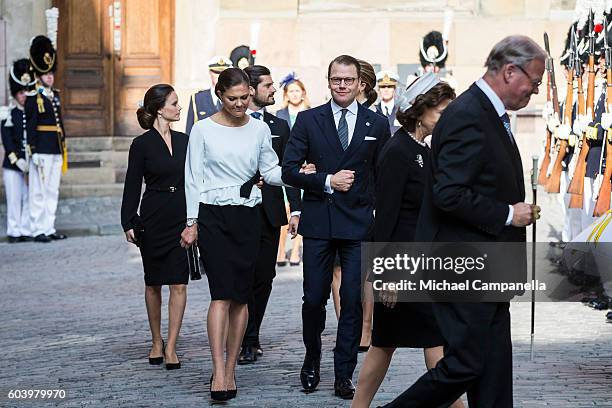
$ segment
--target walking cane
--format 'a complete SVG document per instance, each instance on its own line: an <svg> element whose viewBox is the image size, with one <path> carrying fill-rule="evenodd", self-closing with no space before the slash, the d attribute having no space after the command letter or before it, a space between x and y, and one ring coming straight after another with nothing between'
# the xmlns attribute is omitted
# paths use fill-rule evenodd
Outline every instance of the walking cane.
<svg viewBox="0 0 612 408"><path fill-rule="evenodd" d="M534 354L534 344L535 322L535 287L534 287L536 268L536 221L538 216L537 207L537 196L538 174L538 155L532 156L533 166L531 176L532 191L534 210L534 219L532 227L532 280L531 303L531 337L530 356L530 360L533 360Z"/></svg>

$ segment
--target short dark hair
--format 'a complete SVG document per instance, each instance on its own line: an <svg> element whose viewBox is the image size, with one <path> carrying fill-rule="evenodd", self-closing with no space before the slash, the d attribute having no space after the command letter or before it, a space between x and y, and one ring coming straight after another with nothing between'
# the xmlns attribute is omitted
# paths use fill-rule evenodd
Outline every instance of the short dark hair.
<svg viewBox="0 0 612 408"><path fill-rule="evenodd" d="M424 114L426 110L437 106L441 103L447 100L453 100L456 96L455 91L445 82L440 82L425 93L417 96L412 106L403 112L398 110L396 117L398 121L406 131L413 132L416 130L416 125L420 117Z"/></svg>
<svg viewBox="0 0 612 408"><path fill-rule="evenodd" d="M260 65L253 65L245 68L244 67L244 71L248 76L250 80L250 86L256 89L261 81L261 76L271 75L270 71L267 67Z"/></svg>
<svg viewBox="0 0 612 408"><path fill-rule="evenodd" d="M140 125L143 129L150 129L152 128L158 113L159 109L163 108L169 95L174 92L174 88L168 84L156 84L147 90L144 97L143 104L137 111L137 118Z"/></svg>
<svg viewBox="0 0 612 408"><path fill-rule="evenodd" d="M219 75L217 83L215 87L215 94L220 96L231 87L236 86L242 84L250 85L250 81L249 77L242 69L233 67L235 68L228 68L222 71Z"/></svg>
<svg viewBox="0 0 612 408"><path fill-rule="evenodd" d="M328 78L331 74L331 69L333 64L352 65L356 67L358 79L361 77L361 67L359 61L355 58L349 55L340 55L332 60L329 65L327 74Z"/></svg>

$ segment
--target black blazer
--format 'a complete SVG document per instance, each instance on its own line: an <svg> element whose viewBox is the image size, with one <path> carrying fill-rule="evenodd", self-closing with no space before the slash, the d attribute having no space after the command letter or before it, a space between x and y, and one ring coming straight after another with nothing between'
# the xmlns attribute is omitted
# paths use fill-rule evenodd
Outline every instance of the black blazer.
<svg viewBox="0 0 612 408"><path fill-rule="evenodd" d="M262 206L268 220L272 226L277 227L288 224L282 187L269 185L264 183L262 190ZM290 133L288 122L264 111L264 120L270 129L272 136L272 146L274 150L279 158L279 163L282 159ZM299 189L290 187L286 187L285 189L291 212L300 211L301 207L301 194Z"/></svg>
<svg viewBox="0 0 612 408"><path fill-rule="evenodd" d="M375 164L382 148L390 136L388 124L385 118L358 104L358 110L354 132L347 150L343 150L337 133L330 102L299 113L292 129L283 160L283 182L304 189L301 218L299 228L300 234L307 238L364 240L369 238L372 231L375 194ZM327 174L333 174L343 169L355 171L355 180L349 192L336 191L332 194L323 193ZM316 164L317 173L308 175L299 173L300 166L305 162Z"/></svg>
<svg viewBox="0 0 612 408"><path fill-rule="evenodd" d="M502 122L488 98L474 83L470 88L449 105L442 115L433 132L430 162L421 210L417 224L415 240L425 242L437 241L444 242L470 241L475 242L525 242L527 229L505 225L509 210L508 206L525 200L525 189L521 159L518 149L510 140Z"/></svg>

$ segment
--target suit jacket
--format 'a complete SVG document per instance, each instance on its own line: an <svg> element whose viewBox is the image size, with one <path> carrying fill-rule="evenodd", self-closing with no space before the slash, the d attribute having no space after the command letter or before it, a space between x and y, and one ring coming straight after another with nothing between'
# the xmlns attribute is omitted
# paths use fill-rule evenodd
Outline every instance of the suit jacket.
<svg viewBox="0 0 612 408"><path fill-rule="evenodd" d="M288 224L284 199L283 188L278 186L272 186L264 183L262 190L262 206L268 220L272 226L277 227ZM290 135L290 130L287 122L267 112L264 112L264 121L270 129L272 136L272 147L281 161ZM285 189L291 212L300 211L301 205L301 194L299 189L290 187L286 187Z"/></svg>
<svg viewBox="0 0 612 408"><path fill-rule="evenodd" d="M207 90L202 90L195 93L191 96L187 117L186 126L186 133L189 134L194 123L199 120L203 120L217 112L218 110L212 98L211 89L205 89Z"/></svg>
<svg viewBox="0 0 612 408"><path fill-rule="evenodd" d="M292 128L288 107L286 107L284 108L279 110L275 113L276 117L277 117L284 120L288 123L289 127Z"/></svg>
<svg viewBox="0 0 612 408"><path fill-rule="evenodd" d="M391 136L392 135L402 126L397 123L396 119L396 115L398 110L398 105L394 103L394 106L389 116L387 117L385 113L382 109L382 104L380 101L379 103L375 105L376 112L386 118L388 121L391 132Z"/></svg>
<svg viewBox="0 0 612 408"><path fill-rule="evenodd" d="M24 131L26 126L25 121L25 112L13 106L8 115L10 116L6 120L2 120L0 126L2 142L5 151L5 155L2 167L5 168L17 171L21 171L15 164L11 164L9 157L9 154L14 153L16 157L25 159L24 136Z"/></svg>
<svg viewBox="0 0 612 408"><path fill-rule="evenodd" d="M373 214L375 198L375 167L380 151L390 136L387 120L359 104L354 132L347 150L343 150L337 133L330 102L315 108L300 112L292 129L290 138L286 148L283 163L283 182L304 189L299 233L307 238L363 240L370 237L373 223ZM355 180L350 190L346 192L334 191L332 195L324 192L326 177L343 169L355 171ZM308 175L299 173L300 166L305 162L316 164L317 173Z"/></svg>
<svg viewBox="0 0 612 408"><path fill-rule="evenodd" d="M449 105L441 116L433 132L430 160L422 206L417 224L415 241L428 242L459 242L463 241L482 242L525 242L527 229L505 225L509 210L509 205L525 201L525 191L522 164L518 149L508 136L502 122L488 98L474 83L470 88Z"/></svg>
<svg viewBox="0 0 612 408"><path fill-rule="evenodd" d="M33 153L56 154L63 154L63 144L65 137L60 106L59 90L53 89L54 95L52 100L39 93L27 97L25 105L27 138L28 143ZM61 133L57 131L58 125L61 130ZM53 129L54 130L44 130L42 129Z"/></svg>

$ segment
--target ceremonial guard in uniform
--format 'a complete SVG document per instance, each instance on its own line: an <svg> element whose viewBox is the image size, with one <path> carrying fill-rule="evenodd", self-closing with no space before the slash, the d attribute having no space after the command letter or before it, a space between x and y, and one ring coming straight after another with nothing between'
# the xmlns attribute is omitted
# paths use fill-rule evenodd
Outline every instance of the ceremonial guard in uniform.
<svg viewBox="0 0 612 408"><path fill-rule="evenodd" d="M245 68L254 64L254 58L252 53L249 47L245 45L241 45L233 49L230 54L230 59L232 66L237 67L244 70Z"/></svg>
<svg viewBox="0 0 612 408"><path fill-rule="evenodd" d="M259 332L272 288L272 283L276 274L275 270L281 227L290 224L290 231L295 238L299 221L301 204L300 189L285 187L286 195L288 199L292 216L288 223L284 200L283 187L264 184L261 190L262 196L262 204L261 219L262 231L257 259L253 289L248 305L248 321L242 344L238 364L248 364L256 361L259 356L264 354L260 343ZM256 120L265 122L271 131L272 147L281 161L290 133L288 122L265 111L265 107L273 105L275 90L269 69L260 65L253 65L244 69L250 79L250 86L255 90L246 113Z"/></svg>
<svg viewBox="0 0 612 408"><path fill-rule="evenodd" d="M29 59L21 59L14 62L10 69L9 82L10 91L15 103L2 112L1 133L5 155L3 163L3 175L7 204L7 238L9 243L29 241L32 234L30 226L30 219L27 176L28 170L28 158L26 154L27 139L26 132L26 117L24 109L27 92L33 88L35 82L31 70Z"/></svg>
<svg viewBox="0 0 612 408"><path fill-rule="evenodd" d="M67 154L64 127L62 122L60 104L59 91L53 87L54 79L54 73L57 67L56 60L56 52L50 40L46 36L40 35L32 40L30 50L30 61L37 78L35 94L27 97L25 107L28 145L31 156L29 171L30 200L29 200L32 230L35 242L48 242L52 240L65 239L65 235L56 233L54 224L59 195L60 176L67 170Z"/></svg>
<svg viewBox="0 0 612 408"><path fill-rule="evenodd" d="M419 57L422 69L421 74L429 72L433 72L443 81L449 84L453 89L457 89L457 83L450 70L446 69L446 62L448 58L448 42L442 33L434 30L426 34L421 41L419 51ZM450 23L445 22L445 25ZM410 85L410 80L407 85Z"/></svg>
<svg viewBox="0 0 612 408"><path fill-rule="evenodd" d="M212 115L221 109L221 102L212 90L215 88L219 74L225 69L233 66L228 58L221 56L216 56L209 60L208 65L211 82L211 87L208 89L203 89L191 95L186 123L186 133L189 134L193 126L197 121L202 120Z"/></svg>
<svg viewBox="0 0 612 408"><path fill-rule="evenodd" d="M389 124L392 136L401 126L396 118L397 108L395 101L395 94L399 79L398 75L390 71L379 71L376 76L380 99L379 103L375 105L376 112L384 116L388 119Z"/></svg>

